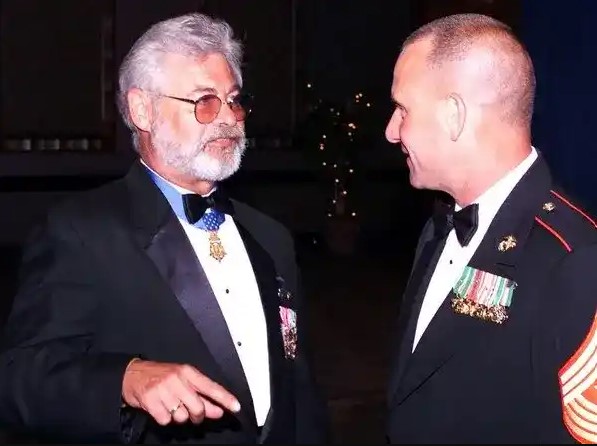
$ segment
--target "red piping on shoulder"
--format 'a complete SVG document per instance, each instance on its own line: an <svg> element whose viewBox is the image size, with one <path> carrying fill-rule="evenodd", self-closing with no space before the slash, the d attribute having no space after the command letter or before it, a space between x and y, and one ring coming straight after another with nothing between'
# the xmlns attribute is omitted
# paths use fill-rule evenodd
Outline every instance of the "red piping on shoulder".
<svg viewBox="0 0 597 446"><path fill-rule="evenodd" d="M587 214L561 195L553 190L550 190L551 194L555 196L572 209L581 215L586 219L596 228L597 228L597 222L594 220Z"/></svg>
<svg viewBox="0 0 597 446"><path fill-rule="evenodd" d="M561 234L560 234L554 229L538 217L535 217L535 221L543 227L557 239L560 241L560 242L568 252L572 252L572 249L568 243L566 241Z"/></svg>

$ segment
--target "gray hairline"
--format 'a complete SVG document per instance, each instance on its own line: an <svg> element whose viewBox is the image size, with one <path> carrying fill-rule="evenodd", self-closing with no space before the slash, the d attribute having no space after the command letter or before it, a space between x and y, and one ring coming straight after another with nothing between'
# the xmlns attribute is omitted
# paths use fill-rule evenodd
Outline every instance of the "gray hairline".
<svg viewBox="0 0 597 446"><path fill-rule="evenodd" d="M214 19L202 14L192 13L159 22L150 27L133 45L123 60L119 70L119 87L117 95L117 106L124 123L132 132L133 149L139 151L139 142L136 128L131 119L128 106L127 93L134 88L156 91L159 89L160 77L164 55L177 54L190 57L205 57L211 54L221 54L229 64L235 77L237 83L241 88L243 83L241 66L243 54L242 44L234 38L233 30L229 24L222 20Z"/></svg>

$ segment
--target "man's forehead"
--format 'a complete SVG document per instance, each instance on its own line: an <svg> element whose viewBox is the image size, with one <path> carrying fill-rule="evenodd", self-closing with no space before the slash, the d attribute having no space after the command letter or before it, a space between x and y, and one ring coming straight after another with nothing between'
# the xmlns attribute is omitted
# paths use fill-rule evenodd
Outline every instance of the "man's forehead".
<svg viewBox="0 0 597 446"><path fill-rule="evenodd" d="M218 69L224 71L230 70L228 63L222 55L216 53L204 55L188 55L173 53L165 53L163 60L164 67L173 71L181 71L185 72L189 71L200 72L212 71L209 69Z"/></svg>
<svg viewBox="0 0 597 446"><path fill-rule="evenodd" d="M427 61L428 55L431 49L431 42L425 38L425 40L417 41L406 46L400 54L394 67L393 76L393 83L392 90L400 89L421 79L428 72L429 68Z"/></svg>
<svg viewBox="0 0 597 446"><path fill-rule="evenodd" d="M432 48L430 39L421 39L423 40L413 42L405 47L400 54L395 65L394 74L396 75L398 71L403 71L407 69L422 69L426 67L429 54Z"/></svg>
<svg viewBox="0 0 597 446"><path fill-rule="evenodd" d="M196 57L177 54L167 54L164 60L165 61L163 69L166 73L166 79L173 83L180 83L184 88L198 87L229 90L238 84L237 83L231 68L226 60L222 55L213 53L206 56Z"/></svg>
<svg viewBox="0 0 597 446"><path fill-rule="evenodd" d="M394 96L398 95L400 91L404 90L405 87L412 83L415 78L416 68L416 61L413 61L411 55L403 53L398 58L393 71L392 94Z"/></svg>

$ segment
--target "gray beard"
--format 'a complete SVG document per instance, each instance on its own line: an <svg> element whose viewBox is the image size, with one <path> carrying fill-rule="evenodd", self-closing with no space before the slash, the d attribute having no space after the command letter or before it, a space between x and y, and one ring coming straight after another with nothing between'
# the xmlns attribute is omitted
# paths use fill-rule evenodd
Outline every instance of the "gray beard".
<svg viewBox="0 0 597 446"><path fill-rule="evenodd" d="M166 165L185 175L198 180L217 182L227 179L239 170L247 144L246 138L240 130L224 129L215 136L211 136L205 141L201 140L193 143L182 144L175 141L170 134L169 129L161 123L152 127L152 142L157 154ZM231 154L223 154L218 158L206 152L205 148L208 142L214 139L227 137L235 138L236 142Z"/></svg>

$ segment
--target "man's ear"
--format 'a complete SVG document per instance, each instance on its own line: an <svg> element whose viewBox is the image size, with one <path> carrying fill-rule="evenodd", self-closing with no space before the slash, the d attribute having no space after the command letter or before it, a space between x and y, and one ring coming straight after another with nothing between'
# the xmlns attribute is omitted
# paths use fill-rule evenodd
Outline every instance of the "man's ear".
<svg viewBox="0 0 597 446"><path fill-rule="evenodd" d="M127 92L127 99L129 114L134 125L141 130L147 132L151 130L152 116L152 104L150 96L142 90L137 88L133 88Z"/></svg>
<svg viewBox="0 0 597 446"><path fill-rule="evenodd" d="M442 119L446 130L452 141L458 140L464 128L467 116L467 111L466 106L461 96L456 93L452 93L446 97L443 102L442 113Z"/></svg>

